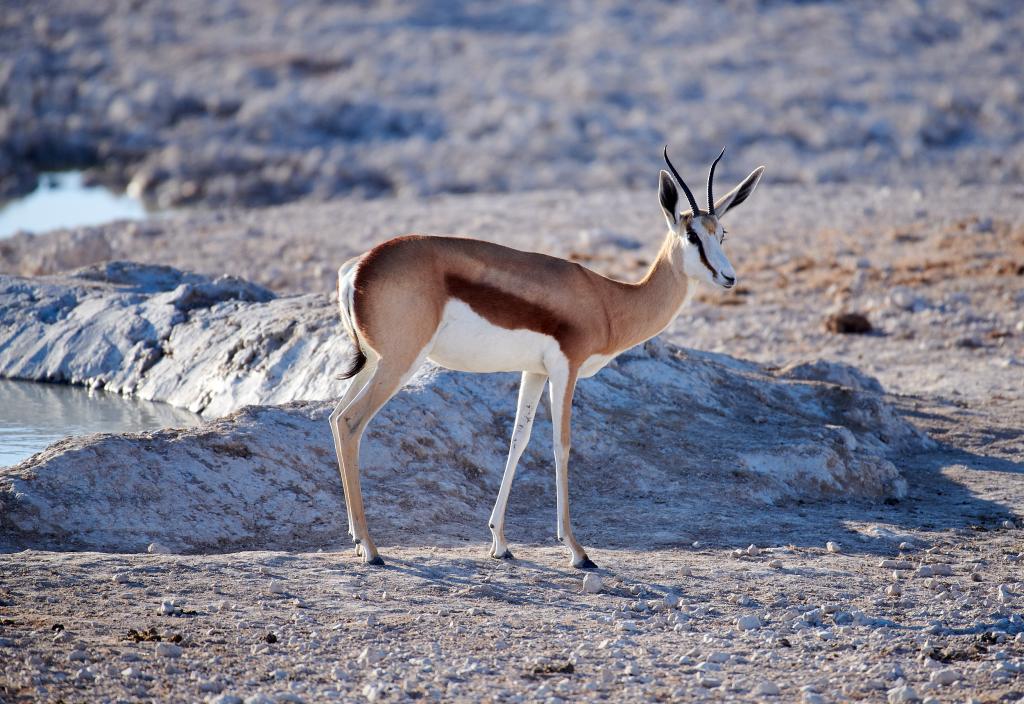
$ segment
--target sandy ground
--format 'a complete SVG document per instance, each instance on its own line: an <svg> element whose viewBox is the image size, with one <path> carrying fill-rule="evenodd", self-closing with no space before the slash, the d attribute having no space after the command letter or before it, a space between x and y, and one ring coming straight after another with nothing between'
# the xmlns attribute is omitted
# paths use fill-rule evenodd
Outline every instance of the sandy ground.
<svg viewBox="0 0 1024 704"><path fill-rule="evenodd" d="M848 362L879 378L902 413L938 441L938 448L900 462L909 495L897 502L791 502L757 511L725 505L690 523L675 524L620 497L616 519L575 514L578 535L600 566L601 591L583 595L583 579L533 518L539 507L508 516L514 562L489 561L482 503L478 534L392 534L380 542L387 568L363 568L345 545L325 544L323 553L132 554L26 551L0 555L0 700L6 701L453 701L692 700L1001 702L1024 698L1020 510L1024 497L1024 191L1021 187L1020 11L1010 3L747 4L519 3L484 11L469 3L401 2L317 8L292 3L94 4L50 0L0 15L0 192L24 194L40 171L76 166L162 206L294 203L274 208L211 211L0 241L0 271L28 275L57 272L112 259L165 263L209 274L231 273L283 293L331 292L338 264L385 238L408 232L459 233L575 258L603 273L637 279L664 232L655 192L659 148L668 141L693 188L722 143L729 145L719 192L764 161L769 167L763 187L725 223L740 286L728 295L703 291L664 338L777 366L820 359ZM842 311L866 314L872 335L830 333L827 319ZM398 194L372 201L338 199L345 194Z"/></svg>
<svg viewBox="0 0 1024 704"><path fill-rule="evenodd" d="M12 701L226 697L319 700L329 698L477 700L674 699L884 700L1007 701L1021 697L1021 532L1007 527L1024 499L1022 359L1020 197L1011 190L935 193L904 208L914 194L847 190L808 194L767 188L731 223L729 248L743 285L736 294L703 293L666 336L672 340L777 364L820 357L851 362L878 376L907 417L941 443L937 450L900 463L910 494L900 502L796 503L758 511L722 509L691 525L662 525L656 511L637 517L625 534L603 540L600 516L577 516L578 534L602 568L603 590L581 595L582 575L565 567L562 551L509 514L514 562L488 561L485 525L477 537L393 536L380 547L390 564L383 571L362 568L344 545L323 545L325 553L244 553L203 556L76 554L29 551L2 556L3 697ZM139 257L144 246L149 259L232 273L265 272L262 281L286 292L319 288L319 272L389 229L400 232L421 214L433 231L471 233L570 255L606 272L635 277L660 234L652 196L614 193L577 202L578 210L559 213L556 196L458 197L425 204L405 201L330 204L200 216L101 230L107 257ZM58 266L43 255L70 251L89 231L43 237L32 253L17 240L7 245L5 266ZM863 311L879 331L871 336L827 333L825 319L838 310ZM162 642L181 636L179 650L131 640L130 629ZM281 280L272 276L284 253L303 264ZM354 241L346 234L346 217L370 223ZM160 614L165 599L183 599L182 616ZM738 558L732 551L752 544L772 551ZM741 631L738 619L752 614L761 627ZM882 560L906 560L912 570L879 566ZM771 206L788 198L793 210L774 214ZM232 247L246 247L245 261L229 256ZM920 565L948 565L929 577ZM842 553L828 553L826 541L839 542ZM132 226L146 233L119 239Z"/></svg>

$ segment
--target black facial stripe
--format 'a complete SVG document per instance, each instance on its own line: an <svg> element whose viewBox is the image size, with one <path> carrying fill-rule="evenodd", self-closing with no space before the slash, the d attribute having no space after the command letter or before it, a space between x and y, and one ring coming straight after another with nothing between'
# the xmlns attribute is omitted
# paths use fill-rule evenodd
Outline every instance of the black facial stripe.
<svg viewBox="0 0 1024 704"><path fill-rule="evenodd" d="M696 240L696 243L701 261L716 278L719 274L710 263L706 255L701 238L697 234L689 224L686 229L688 234L693 236Z"/></svg>

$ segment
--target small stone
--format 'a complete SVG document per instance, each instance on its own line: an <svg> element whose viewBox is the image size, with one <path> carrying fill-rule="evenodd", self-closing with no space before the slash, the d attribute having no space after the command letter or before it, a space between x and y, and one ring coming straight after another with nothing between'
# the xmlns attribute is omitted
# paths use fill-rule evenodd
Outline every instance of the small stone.
<svg viewBox="0 0 1024 704"><path fill-rule="evenodd" d="M170 658L178 658L181 656L182 650L179 646L173 643L161 642L156 645L156 653L158 656Z"/></svg>
<svg viewBox="0 0 1024 704"><path fill-rule="evenodd" d="M85 650L78 649L74 649L68 656L69 660L74 661L81 661L88 660L88 655Z"/></svg>
<svg viewBox="0 0 1024 704"><path fill-rule="evenodd" d="M600 592L603 587L603 581L599 574L589 573L584 578L582 582L582 591L586 594L596 594Z"/></svg>
<svg viewBox="0 0 1024 704"><path fill-rule="evenodd" d="M780 694L780 688L774 682L768 681L763 681L754 687L752 694L764 696L776 696Z"/></svg>
<svg viewBox="0 0 1024 704"><path fill-rule="evenodd" d="M166 599L162 601L160 610L162 614L167 615L173 615L180 612L180 609L176 608L175 600Z"/></svg>
<svg viewBox="0 0 1024 704"><path fill-rule="evenodd" d="M829 553L837 554L841 552L841 546L837 542L831 541L826 542L826 548Z"/></svg>
<svg viewBox="0 0 1024 704"><path fill-rule="evenodd" d="M720 651L711 651L705 658L707 662L716 663L723 663L727 662L730 658L730 654Z"/></svg>
<svg viewBox="0 0 1024 704"><path fill-rule="evenodd" d="M369 646L366 646L357 658L357 662L361 665L365 666L374 665L379 662L384 658L384 652Z"/></svg>
<svg viewBox="0 0 1024 704"><path fill-rule="evenodd" d="M773 559L768 562L768 566L769 568L778 570L783 569L783 562L779 559Z"/></svg>
<svg viewBox="0 0 1024 704"><path fill-rule="evenodd" d="M930 679L930 683L946 686L950 685L962 679L962 675L957 671L951 668L945 668L932 672Z"/></svg>
<svg viewBox="0 0 1024 704"><path fill-rule="evenodd" d="M928 565L921 565L914 573L914 577L932 577L934 574L932 567Z"/></svg>
<svg viewBox="0 0 1024 704"><path fill-rule="evenodd" d="M936 564L932 566L933 574L940 576L953 576L953 571L951 566L947 564Z"/></svg>
<svg viewBox="0 0 1024 704"><path fill-rule="evenodd" d="M900 596L902 592L901 587L897 584L892 584L886 588L885 593L889 596Z"/></svg>
<svg viewBox="0 0 1024 704"><path fill-rule="evenodd" d="M910 542L904 541L899 544L898 549L902 551L910 551L914 549L914 545Z"/></svg>
<svg viewBox="0 0 1024 704"><path fill-rule="evenodd" d="M1002 522L1002 528L1010 530L1016 529L1016 524L1011 520L1006 520Z"/></svg>
<svg viewBox="0 0 1024 704"><path fill-rule="evenodd" d="M130 582L131 578L129 574L125 572L120 572L122 573L117 573L112 576L112 582L119 584L124 584Z"/></svg>
<svg viewBox="0 0 1024 704"><path fill-rule="evenodd" d="M664 596L663 601L664 606L670 609L674 609L677 608L680 602L680 599L678 595L673 593L669 593Z"/></svg>
<svg viewBox="0 0 1024 704"><path fill-rule="evenodd" d="M134 667L129 666L121 671L121 676L125 679L138 679L141 675L141 671Z"/></svg>
<svg viewBox="0 0 1024 704"><path fill-rule="evenodd" d="M887 700L889 704L901 704L905 702L916 702L921 700L913 688L908 685L896 687L887 691Z"/></svg>
<svg viewBox="0 0 1024 704"><path fill-rule="evenodd" d="M762 625L758 616L751 614L750 614L739 617L736 621L736 626L738 630L746 631L759 629Z"/></svg>
<svg viewBox="0 0 1024 704"><path fill-rule="evenodd" d="M278 580L271 580L269 587L269 591L274 594L283 594L287 593L287 589L285 585L282 581Z"/></svg>
<svg viewBox="0 0 1024 704"><path fill-rule="evenodd" d="M997 589L996 592L997 599L1002 603L1006 603L1011 601L1013 595L1010 591L1008 584L1000 584Z"/></svg>
<svg viewBox="0 0 1024 704"><path fill-rule="evenodd" d="M380 622L376 614L371 612L371 613L367 614L365 620L367 626L371 627L376 625Z"/></svg>
<svg viewBox="0 0 1024 704"><path fill-rule="evenodd" d="M878 566L885 569L904 570L909 570L913 568L912 564L908 561L903 560L885 559L880 562Z"/></svg>
<svg viewBox="0 0 1024 704"><path fill-rule="evenodd" d="M692 572L691 568L687 566L683 566L680 570L680 574L683 576L687 576L688 577L692 576Z"/></svg>
<svg viewBox="0 0 1024 704"><path fill-rule="evenodd" d="M755 544L751 544L746 548L745 552L747 556L756 556L760 554L760 550Z"/></svg>
<svg viewBox="0 0 1024 704"><path fill-rule="evenodd" d="M148 554L171 554L172 552L170 548L160 543L156 542L153 542L148 545L147 550Z"/></svg>

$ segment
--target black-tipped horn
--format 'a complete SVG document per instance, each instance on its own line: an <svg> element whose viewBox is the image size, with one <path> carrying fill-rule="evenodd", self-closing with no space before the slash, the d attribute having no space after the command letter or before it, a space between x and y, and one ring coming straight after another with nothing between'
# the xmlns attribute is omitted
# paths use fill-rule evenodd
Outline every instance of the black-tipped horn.
<svg viewBox="0 0 1024 704"><path fill-rule="evenodd" d="M707 184L708 210L709 214L715 215L713 192L713 184L715 169L725 152L725 148L724 146L720 154L714 161L711 167Z"/></svg>
<svg viewBox="0 0 1024 704"><path fill-rule="evenodd" d="M692 193L669 159L667 152L667 144L663 153L665 161L676 180L683 190L689 202L693 216L698 216L700 212L695 199Z"/></svg>

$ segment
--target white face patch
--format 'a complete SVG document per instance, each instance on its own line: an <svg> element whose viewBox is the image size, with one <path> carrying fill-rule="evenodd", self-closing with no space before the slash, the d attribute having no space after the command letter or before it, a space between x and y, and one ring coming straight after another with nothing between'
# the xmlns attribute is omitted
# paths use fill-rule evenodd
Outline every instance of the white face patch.
<svg viewBox="0 0 1024 704"><path fill-rule="evenodd" d="M705 227L711 219L706 217L692 221L687 229L685 221L680 224L680 237L682 241L684 269L687 276L723 288L731 288L735 283L735 271L725 254L720 241L723 235L721 224L714 220L712 228ZM709 233L709 228L714 232Z"/></svg>

